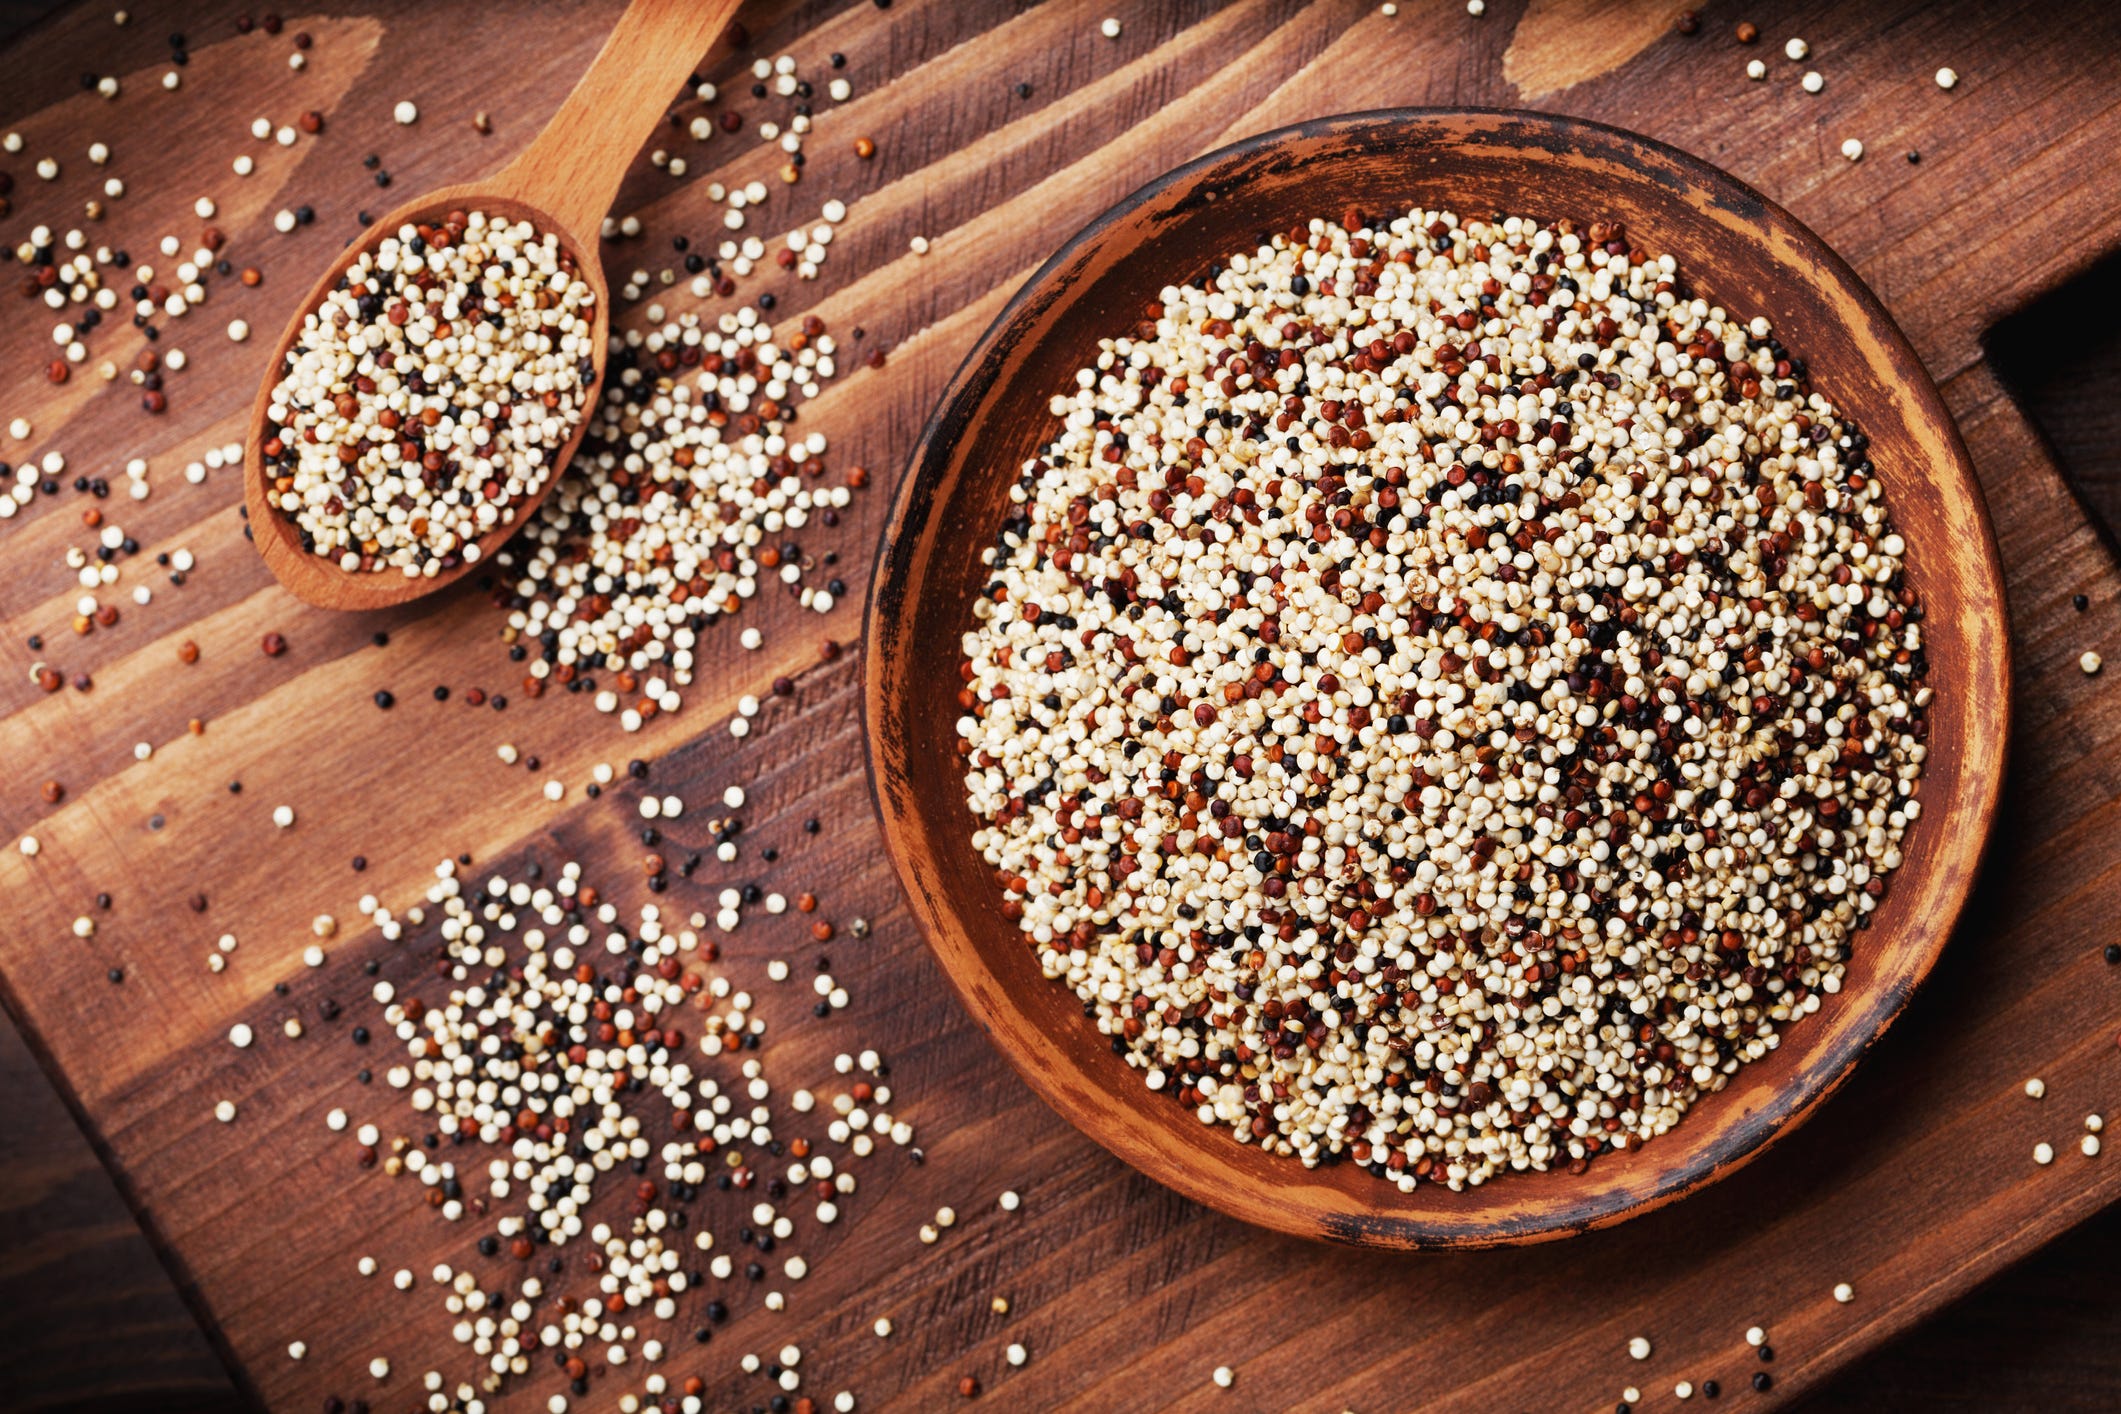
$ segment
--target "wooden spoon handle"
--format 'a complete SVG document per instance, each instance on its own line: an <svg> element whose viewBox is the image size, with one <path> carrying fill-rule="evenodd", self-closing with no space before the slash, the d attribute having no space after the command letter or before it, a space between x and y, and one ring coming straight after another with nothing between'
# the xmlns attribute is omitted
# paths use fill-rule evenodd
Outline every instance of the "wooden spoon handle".
<svg viewBox="0 0 2121 1414"><path fill-rule="evenodd" d="M632 0L591 66L536 139L495 179L494 186L554 216L566 230L592 242L615 197L632 156L667 111L670 100L726 25L740 0Z"/></svg>

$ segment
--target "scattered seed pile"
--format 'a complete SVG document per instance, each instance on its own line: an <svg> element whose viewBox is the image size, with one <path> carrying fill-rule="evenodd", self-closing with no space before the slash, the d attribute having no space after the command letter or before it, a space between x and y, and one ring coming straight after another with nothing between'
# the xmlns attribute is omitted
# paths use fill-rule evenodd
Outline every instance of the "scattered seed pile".
<svg viewBox="0 0 2121 1414"><path fill-rule="evenodd" d="M960 745L980 848L1049 976L1068 983L1118 1052L1210 1123L1310 1165L1343 1155L1408 1189L1424 1178L1460 1188L1504 1171L1569 1166L1658 1135L1839 987L1851 937L1881 900L1916 802L1928 700L1917 605L1861 434L1838 415L1759 317L1747 323L1685 292L1672 258L1648 255L1619 228L1415 212L1386 223L1312 221L1177 288L1053 402L1063 430L1021 473L964 650Z"/></svg>
<svg viewBox="0 0 2121 1414"><path fill-rule="evenodd" d="M836 577L823 586L802 584L804 572L817 567L796 538L814 518L832 527L867 474L852 467L839 485L824 485L826 438L794 431L798 401L814 398L836 371L836 342L816 315L778 332L748 307L707 324L689 312L643 334L632 331L612 361L612 377L580 453L522 541L496 558L516 576L505 599L511 637L536 649L527 681L540 691L548 679L578 690L592 671L611 669L616 686L598 687L594 701L631 731L660 711L675 711L692 676L696 632L778 580L810 610L828 613L845 587Z"/></svg>
<svg viewBox="0 0 2121 1414"><path fill-rule="evenodd" d="M409 576L432 576L477 556L477 538L510 519L514 505L537 494L553 471L557 454L584 414L594 369L594 293L554 234L475 212L452 212L439 224L402 227L359 258L303 325L270 400L264 452L275 502L300 528L304 546L352 571L398 570Z"/></svg>
<svg viewBox="0 0 2121 1414"><path fill-rule="evenodd" d="M699 935L705 916L674 925L650 904L631 922L568 862L549 880L537 866L472 885L445 859L424 901L400 917L368 897L361 908L388 938L432 924L440 934L448 996L431 1004L379 980L372 997L410 1057L381 1078L407 1097L424 1139L358 1126L359 1162L418 1180L442 1218L479 1228L478 1261L433 1271L456 1335L484 1372L458 1391L463 1407L551 1364L564 1369L572 1396L590 1395L592 1378L614 1373L644 1389L648 1404L625 1397L618 1406L700 1410L707 1382L688 1372L747 1282L763 1287L762 1305L777 1312L810 1268L800 1249L853 1202L857 1169L883 1144L911 1146L914 1127L891 1114L887 1067L874 1050L836 1059L837 1093L777 1092L757 1055L767 1028L749 994L715 971L719 948ZM712 1191L749 1192L748 1221L717 1239L699 1200ZM765 1376L778 1397L800 1390L802 1351L789 1344ZM623 1188L630 1216L607 1222L591 1216L599 1190ZM387 1357L370 1364L378 1381L390 1375ZM418 1283L408 1269L394 1278L400 1290ZM340 1130L353 1122L338 1110L326 1122ZM708 1287L702 1326L698 1299L685 1294ZM853 1409L854 1396L840 1391L833 1407Z"/></svg>

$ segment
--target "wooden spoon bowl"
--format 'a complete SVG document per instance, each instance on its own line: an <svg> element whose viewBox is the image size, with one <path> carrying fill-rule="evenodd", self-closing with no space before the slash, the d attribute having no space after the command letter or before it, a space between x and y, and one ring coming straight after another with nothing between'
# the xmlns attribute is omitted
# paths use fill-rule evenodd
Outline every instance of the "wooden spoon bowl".
<svg viewBox="0 0 2121 1414"><path fill-rule="evenodd" d="M586 433L602 385L608 350L610 289L600 260L600 229L634 153L736 8L739 0L633 0L585 75L538 137L503 170L481 181L438 189L397 206L369 226L318 279L281 335L252 409L245 441L245 506L252 539L273 575L296 597L321 608L380 609L432 593L491 560L494 552L529 521L555 486ZM480 211L556 235L592 289L592 378L586 388L581 419L557 453L538 492L513 503L508 516L476 541L478 554L432 576L408 576L398 568L347 572L335 559L306 550L296 523L268 499L271 479L262 454L271 397L308 314L317 308L355 261L405 225L438 222L450 211Z"/></svg>
<svg viewBox="0 0 2121 1414"><path fill-rule="evenodd" d="M1049 1104L1115 1154L1169 1187L1241 1219L1298 1235L1397 1248L1468 1247L1548 1240L1642 1214L1733 1171L1809 1115L1882 1035L1936 959L1971 886L2002 785L2010 680L2000 565L1968 457L1942 400L1907 342L1851 269L1779 207L1704 162L1634 135L1579 120L1504 111L1414 110L1331 118L1244 140L1156 180L1092 223L1027 282L965 361L926 427L886 528L869 600L863 705L871 782L890 855L945 975L1008 1060ZM1584 1172L1506 1175L1460 1194L1427 1182L1407 1196L1350 1163L1310 1170L1237 1141L1146 1086L1085 1018L1072 992L1041 975L1031 945L1004 915L992 871L973 848L955 732L960 645L1017 469L1053 436L1049 398L1092 358L1097 338L1127 327L1165 285L1201 276L1210 263L1313 216L1414 207L1624 221L1634 240L1676 258L1695 292L1743 315L1766 314L1827 396L1865 431L1922 602L1934 699L1921 804L1885 902L1855 942L1842 993L1782 1032L1779 1048L1700 1101L1672 1132L1638 1148L1598 1156Z"/></svg>

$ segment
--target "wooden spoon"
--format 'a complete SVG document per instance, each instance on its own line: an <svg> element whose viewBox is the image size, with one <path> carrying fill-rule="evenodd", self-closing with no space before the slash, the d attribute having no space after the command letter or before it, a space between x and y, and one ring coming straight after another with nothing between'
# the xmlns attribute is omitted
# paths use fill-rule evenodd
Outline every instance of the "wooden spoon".
<svg viewBox="0 0 2121 1414"><path fill-rule="evenodd" d="M252 410L245 449L245 501L251 537L274 576L299 599L324 608L375 610L432 593L483 563L531 517L559 479L585 433L605 376L610 294L599 256L600 227L634 153L667 112L668 101L735 12L739 0L633 0L589 69L536 139L505 168L484 180L441 188L398 206L371 224L316 282L281 336ZM355 259L407 223L435 221L450 210L480 210L556 234L593 290L593 377L587 388L584 417L559 451L547 479L536 495L515 503L512 516L477 540L478 557L430 576L408 576L395 567L369 572L343 570L335 559L305 550L295 522L267 500L269 481L262 454L270 396L308 313L317 308Z"/></svg>

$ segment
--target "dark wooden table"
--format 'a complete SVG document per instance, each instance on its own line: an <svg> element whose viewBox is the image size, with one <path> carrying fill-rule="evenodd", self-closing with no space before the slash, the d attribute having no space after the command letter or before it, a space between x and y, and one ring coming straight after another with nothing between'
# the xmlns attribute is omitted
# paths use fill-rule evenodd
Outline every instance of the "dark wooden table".
<svg viewBox="0 0 2121 1414"><path fill-rule="evenodd" d="M743 1293L703 1369L717 1407L765 1402L764 1385L732 1375L735 1352L801 1341L811 1390L858 1389L867 1408L940 1405L971 1372L1011 1407L1598 1408L1638 1384L1645 1408L1674 1408L1673 1381L1720 1379L1727 1400L1758 1402L1740 1332L1757 1320L1775 1332L1774 1399L1832 1407L2112 1407L2121 1397L2111 1281L2121 1169L2074 1151L2085 1112L2121 1112L2121 972L2101 960L2121 899L2113 677L2076 670L2088 646L2121 665L2121 583L2101 520L2121 507L2114 263L2121 236L2121 15L2097 5L1706 6L1697 36L1673 33L1674 4L1428 3L1090 5L748 5L749 44L703 65L729 88L753 54L848 55L855 100L821 112L802 185L773 197L771 232L841 196L854 208L817 283L752 282L890 360L842 377L808 414L843 460L878 469L828 549L858 584L894 478L935 390L1023 274L1098 210L1160 171L1229 138L1322 112L1405 104L1517 104L1595 116L1689 148L1780 199L1852 260L1904 325L1958 417L1983 479L2009 575L2020 704L2005 819L1977 902L1932 981L1879 1053L1809 1127L1732 1181L1642 1222L1541 1249L1402 1260L1269 1239L1152 1188L1036 1105L945 998L875 850L853 717L853 654L821 664L818 637L853 638L852 602L822 621L769 598L746 610L768 645L746 656L718 629L685 712L624 738L577 697L515 702L504 718L462 706L463 689L513 690L495 611L475 586L370 621L304 611L276 589L242 544L233 474L185 486L180 466L235 432L265 351L220 334L234 316L268 332L375 191L359 159L377 150L403 192L489 170L526 141L598 44L615 2L292 13L283 36L236 35L233 7L141 3L122 30L102 5L46 17L0 53L0 123L26 134L1 235L73 223L103 177L80 154L101 138L129 187L92 238L136 247L199 227L190 203L214 194L233 260L265 270L256 290L225 283L169 335L192 355L158 418L88 370L141 347L129 328L99 332L89 366L60 387L42 381L52 314L28 300L0 325L1 419L24 416L73 469L121 481L126 458L149 458L157 494L108 506L148 549L192 548L200 570L115 626L76 639L66 549L89 539L70 497L0 525L0 612L18 667L1 678L1 996L20 1035L0 1038L0 1309L1 1406L31 1408L316 1408L324 1393L368 1394L371 1353L413 1373L450 1355L439 1316L351 1283L352 1252L411 1267L470 1262L471 1231L439 1225L321 1124L330 1107L403 1128L398 1099L355 1084L360 1057L318 1006L365 990L364 959L408 985L428 959L349 929L322 970L298 963L314 913L351 917L357 893L405 899L437 856L469 850L482 865L572 854L619 890L638 878L633 788L546 805L537 783L636 755L691 801L746 781L752 839L784 847L781 863L705 870L670 901L695 908L733 881L818 892L830 917L873 919L875 935L830 948L855 1005L826 1021L760 982L776 1066L798 1075L854 1045L883 1048L929 1161L884 1163L784 1316ZM770 176L779 163L746 141L699 149L676 130L664 144L694 163L682 182L638 160L619 202L648 232L608 251L614 270L668 265L671 234L712 235L708 181ZM722 728L736 698L785 673L798 683L739 745ZM251 117L324 113L326 132L285 151L246 140ZM44 696L24 681L29 635L94 690ZM727 949L732 970L798 951L788 935L748 924ZM942 1202L968 1218L932 1249L909 1233ZM223 929L244 939L230 972L209 977L201 958ZM191 53L181 91L158 89L176 29ZM89 941L67 931L100 889L114 900ZM502 738L545 758L539 776L495 763ZM278 236L273 211L309 203L316 225ZM116 103L81 90L82 72L123 77ZM303 808L283 838L264 819L281 800ZM299 75L284 65L296 29L314 37ZM238 1018L262 1033L248 1052L222 1039ZM866 1334L880 1307L900 1322L892 1342ZM1016 1219L993 1211L1001 1187L1027 1195ZM47 151L66 169L49 185L28 170ZM236 151L259 153L256 177L227 175ZM390 124L399 98L421 104L419 126ZM1019 1372L999 1360L1011 1338L1034 1351ZM1803 66L1779 54L1793 33L1813 46Z"/></svg>

